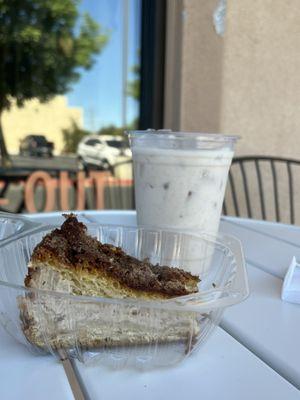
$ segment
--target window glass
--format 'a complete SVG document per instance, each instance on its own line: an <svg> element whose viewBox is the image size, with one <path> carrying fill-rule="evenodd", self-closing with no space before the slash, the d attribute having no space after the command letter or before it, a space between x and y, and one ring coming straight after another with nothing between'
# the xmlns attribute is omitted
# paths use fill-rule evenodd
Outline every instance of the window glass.
<svg viewBox="0 0 300 400"><path fill-rule="evenodd" d="M119 140L108 140L106 141L108 145L109 146L119 148L120 148L124 147L124 143L126 142Z"/></svg>
<svg viewBox="0 0 300 400"><path fill-rule="evenodd" d="M139 118L141 7L141 0L53 0L49 1L31 0L15 2L10 0L2 0L0 4L0 148L1 155L0 180L1 191L0 210L18 212L48 211L83 208L124 208L114 201L118 193L111 188L126 181L131 198L132 184L131 153L112 152L112 148L120 148L122 144L110 138L107 146L110 150L103 154L99 151L93 159L80 152L79 143L90 135L124 136L124 130L137 127ZM95 172L106 172L110 177L110 190L107 182L103 191L106 197L105 202L95 198L95 194L101 191L90 186L96 185ZM76 190L84 173L85 200L76 199ZM94 145L99 142L94 138L84 143ZM69 195L68 203L61 198L61 193ZM28 181L31 185L28 191ZM93 195L88 195L89 189Z"/></svg>
<svg viewBox="0 0 300 400"><path fill-rule="evenodd" d="M101 142L96 139L90 139L89 141L88 139L85 143L86 145L95 146L97 144L101 144L99 143Z"/></svg>

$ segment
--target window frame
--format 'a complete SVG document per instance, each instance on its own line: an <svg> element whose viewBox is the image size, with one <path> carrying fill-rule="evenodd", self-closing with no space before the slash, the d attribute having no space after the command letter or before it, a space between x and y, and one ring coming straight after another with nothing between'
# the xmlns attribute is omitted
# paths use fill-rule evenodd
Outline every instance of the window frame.
<svg viewBox="0 0 300 400"><path fill-rule="evenodd" d="M166 31L167 11L167 0L142 0L141 21L141 81L140 108L139 129L149 129L147 128L159 129L163 128L164 120L164 90L165 72Z"/></svg>

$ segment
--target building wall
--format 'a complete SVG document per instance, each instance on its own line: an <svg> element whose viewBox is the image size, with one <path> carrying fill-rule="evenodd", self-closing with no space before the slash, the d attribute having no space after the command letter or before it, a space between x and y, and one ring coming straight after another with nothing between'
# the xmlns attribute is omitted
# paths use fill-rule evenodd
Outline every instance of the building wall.
<svg viewBox="0 0 300 400"><path fill-rule="evenodd" d="M182 29L183 33L181 55L181 73L178 77L181 81L180 122L178 128L185 130L194 130L211 132L236 133L242 137L237 150L238 154L258 154L288 156L300 159L300 80L300 13L299 0L227 0L226 30L223 37L216 34L213 23L213 13L218 3L216 0L183 0Z"/></svg>
<svg viewBox="0 0 300 400"><path fill-rule="evenodd" d="M222 95L222 72L223 50L223 42L220 36L215 33L214 29L212 16L217 2L209 0L184 0L183 39L182 53L181 90L181 117L180 128L186 130L212 132L216 132L220 131L220 122Z"/></svg>
<svg viewBox="0 0 300 400"><path fill-rule="evenodd" d="M18 108L14 103L9 110L4 112L2 116L3 129L6 142L9 153L13 154L17 154L19 150L19 145L20 139L29 134L42 134L46 136L48 140L54 142L55 149L55 153L59 154L63 149L62 129L67 128L75 121L81 128L83 125L83 111L81 108L69 107L65 96L57 96L46 103L41 103L36 99L31 100L26 102L24 107Z"/></svg>
<svg viewBox="0 0 300 400"><path fill-rule="evenodd" d="M219 4L219 0L177 0L177 8L172 8L173 0L168 0L168 7L174 12L169 14L167 29L167 45L171 44L178 49L167 52L166 67L165 128L193 131L228 133L242 136L235 151L237 155L272 155L300 159L300 0L227 0L227 10L225 24L225 33L222 37L216 33L213 21L213 14ZM283 221L288 222L290 206L287 169L284 165L277 167L277 182L279 189L279 202ZM270 166L265 164L263 170L267 219L274 220L274 186ZM298 169L292 167L293 173L296 223L300 225L300 177ZM245 191L238 172L236 186L241 215L246 216ZM259 198L255 169L250 167L247 171L248 183L252 197ZM232 198L228 189L226 196L229 213L233 210ZM256 218L261 218L261 211L257 200L253 212ZM182 32L180 41L176 36L177 32Z"/></svg>

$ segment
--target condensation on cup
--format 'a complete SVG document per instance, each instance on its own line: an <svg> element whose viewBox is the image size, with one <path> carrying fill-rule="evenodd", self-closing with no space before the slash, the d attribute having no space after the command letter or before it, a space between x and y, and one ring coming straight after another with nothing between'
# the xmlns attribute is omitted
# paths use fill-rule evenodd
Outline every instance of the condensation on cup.
<svg viewBox="0 0 300 400"><path fill-rule="evenodd" d="M132 131L128 132L133 158L137 220L139 226L149 226L180 231L205 232L215 237L218 231L228 174L234 152L234 147L238 137L218 134L210 134L190 132L174 132L167 130L149 130L145 131ZM209 262L204 262L207 267L203 268L203 258L211 261L211 250L195 248L191 247L183 268L197 274L206 272ZM202 264L200 269L200 259Z"/></svg>

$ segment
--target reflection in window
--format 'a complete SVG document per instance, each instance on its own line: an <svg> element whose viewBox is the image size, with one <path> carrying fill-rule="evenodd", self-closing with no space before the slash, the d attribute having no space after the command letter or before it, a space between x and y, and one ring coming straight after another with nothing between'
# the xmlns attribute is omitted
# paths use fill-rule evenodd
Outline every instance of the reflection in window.
<svg viewBox="0 0 300 400"><path fill-rule="evenodd" d="M113 158L111 149L122 148L123 142L109 138L105 143L107 153L105 157L98 151L99 159L95 159L95 165L90 165L78 152L79 144L90 135L123 136L123 130L137 127L139 115L140 28L141 0L53 0L49 1L29 0L18 2L11 0L1 0L0 5L0 137L1 165L0 188L2 197L9 198L8 202L0 202L2 210L17 211L26 211L26 181L34 169L47 172L51 179L58 179L57 184L68 181L59 178L58 171L67 171L71 178L76 178L77 171L100 170L108 169L110 174L131 178L131 168L124 176L122 168L113 167L130 161L131 153L121 151ZM40 211L47 201L39 196ZM54 196L56 209L60 209L59 199ZM7 172L10 168L11 181L7 182ZM19 198L18 204L14 204L14 198ZM34 195L40 190L37 182L37 190Z"/></svg>
<svg viewBox="0 0 300 400"><path fill-rule="evenodd" d="M3 0L0 5L0 91L1 141L2 157L7 158L6 149L12 155L17 155L20 150L20 140L31 134L44 136L46 140L53 142L55 155L71 152L62 133L67 130L75 135L79 129L84 130L86 134L121 134L126 127L136 127L138 119L139 92L140 16L141 0L53 0L49 2L41 2L37 0L29 0L18 2Z"/></svg>

